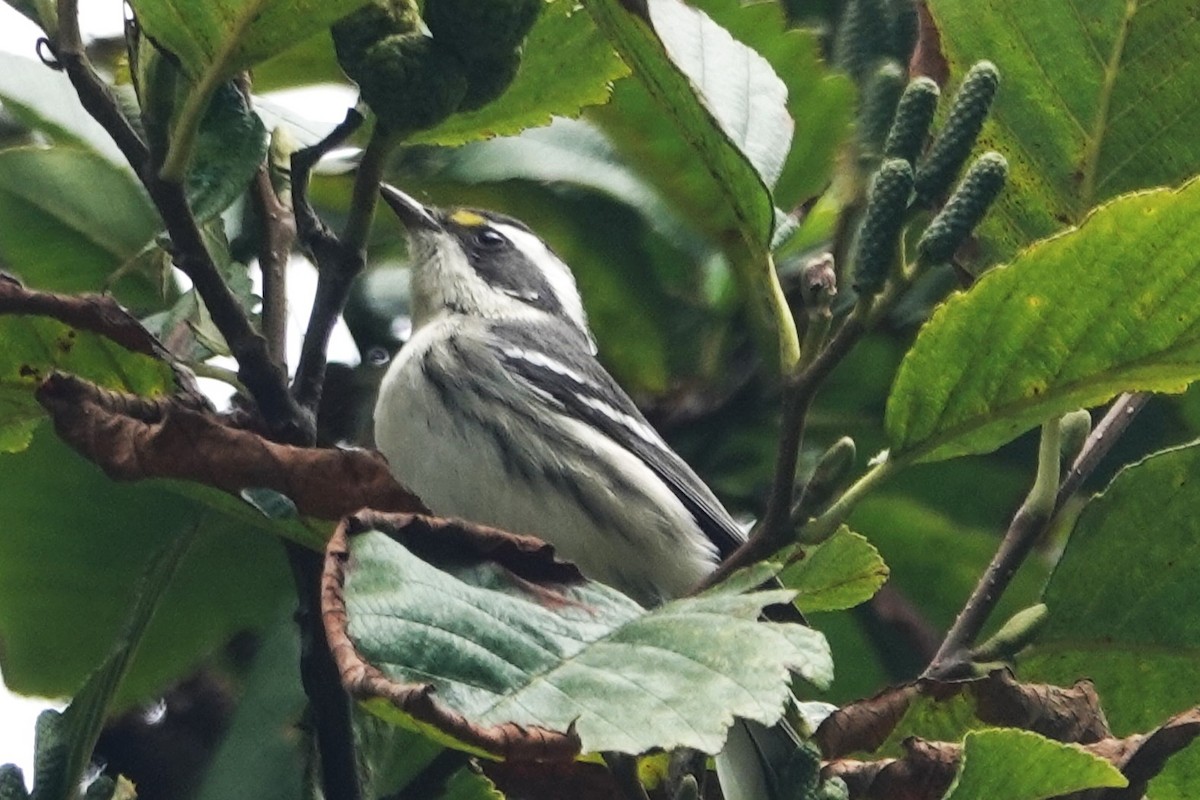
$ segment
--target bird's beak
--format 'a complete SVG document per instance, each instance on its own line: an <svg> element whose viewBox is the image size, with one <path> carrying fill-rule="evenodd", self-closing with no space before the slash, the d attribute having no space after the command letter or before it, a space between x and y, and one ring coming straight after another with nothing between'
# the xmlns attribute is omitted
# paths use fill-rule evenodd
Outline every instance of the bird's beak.
<svg viewBox="0 0 1200 800"><path fill-rule="evenodd" d="M403 224L410 233L417 233L421 231L441 231L442 227L428 209L411 196L387 184L381 184L380 192L383 198L398 216Z"/></svg>

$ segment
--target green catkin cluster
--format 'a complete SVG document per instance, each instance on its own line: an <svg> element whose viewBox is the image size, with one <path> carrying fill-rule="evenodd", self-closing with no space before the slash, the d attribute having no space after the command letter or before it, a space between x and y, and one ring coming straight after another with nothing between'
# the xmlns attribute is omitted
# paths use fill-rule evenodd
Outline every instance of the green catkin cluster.
<svg viewBox="0 0 1200 800"><path fill-rule="evenodd" d="M870 188L867 206L855 243L853 260L854 288L862 297L877 294L886 281L897 254L897 246L912 192L914 179L912 164L902 159L888 159L881 165Z"/></svg>
<svg viewBox="0 0 1200 800"><path fill-rule="evenodd" d="M838 25L833 51L835 64L847 72L860 85L869 79L878 61L891 53L894 49L893 12L890 0L847 0Z"/></svg>
<svg viewBox="0 0 1200 800"><path fill-rule="evenodd" d="M424 11L425 20L436 42L455 53L464 66L468 84L468 90L458 110L469 111L482 107L498 97L508 88L519 70L522 45L544 5L544 0L426 0Z"/></svg>
<svg viewBox="0 0 1200 800"><path fill-rule="evenodd" d="M425 21L434 38L457 53L466 62L506 55L519 48L535 22L545 0L426 0L424 8Z"/></svg>
<svg viewBox="0 0 1200 800"><path fill-rule="evenodd" d="M919 36L919 19L917 9L914 0L892 0L895 23L894 28L894 40L893 53L895 57L903 63L907 63L915 50Z"/></svg>
<svg viewBox="0 0 1200 800"><path fill-rule="evenodd" d="M999 74L995 65L987 61L980 61L969 70L955 96L947 119L916 174L915 186L919 200L923 203L933 202L946 191L968 157L981 129L999 85Z"/></svg>
<svg viewBox="0 0 1200 800"><path fill-rule="evenodd" d="M947 262L983 217L1002 189L1007 176L1008 167L1006 159L998 153L988 152L975 161L945 206L928 226L917 245L918 260L927 265Z"/></svg>
<svg viewBox="0 0 1200 800"><path fill-rule="evenodd" d="M431 128L455 112L475 110L498 97L511 83L519 70L522 44L543 4L543 0L425 0L425 17L433 37L421 31L421 17L414 0L376 0L333 25L331 31L339 63L348 76L358 84L363 99L386 128L402 133Z"/></svg>
<svg viewBox="0 0 1200 800"><path fill-rule="evenodd" d="M858 138L861 153L868 159L878 159L881 152L905 85L906 73L898 63L890 60L880 64L871 77L864 92L858 127Z"/></svg>
<svg viewBox="0 0 1200 800"><path fill-rule="evenodd" d="M934 81L926 77L919 77L908 84L897 105L893 121L883 148L884 158L899 158L915 164L924 147L940 96L940 90Z"/></svg>
<svg viewBox="0 0 1200 800"><path fill-rule="evenodd" d="M13 765L7 764L0 767L0 800L27 800L28 796L25 786L22 770Z"/></svg>

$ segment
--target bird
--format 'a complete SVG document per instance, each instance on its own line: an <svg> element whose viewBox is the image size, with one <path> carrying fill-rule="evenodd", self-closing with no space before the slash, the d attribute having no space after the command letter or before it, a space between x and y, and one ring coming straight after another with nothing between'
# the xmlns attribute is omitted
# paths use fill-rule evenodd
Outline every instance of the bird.
<svg viewBox="0 0 1200 800"><path fill-rule="evenodd" d="M382 381L374 413L375 442L399 482L417 494L433 512L544 539L588 577L621 591L647 608L689 593L744 541L746 534L706 484L651 426L628 395L600 363L579 290L569 266L527 225L508 215L477 208L432 208L386 183L380 193L407 231L412 279L412 335L389 366ZM795 745L792 731L737 721L716 764L723 791L728 800L768 800L775 796L769 764Z"/></svg>

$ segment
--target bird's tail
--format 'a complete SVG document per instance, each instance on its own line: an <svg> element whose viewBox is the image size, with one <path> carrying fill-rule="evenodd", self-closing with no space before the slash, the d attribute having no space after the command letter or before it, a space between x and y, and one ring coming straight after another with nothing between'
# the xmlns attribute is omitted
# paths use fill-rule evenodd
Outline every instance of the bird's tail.
<svg viewBox="0 0 1200 800"><path fill-rule="evenodd" d="M788 785L785 775L793 767L801 746L798 735L785 721L770 727L755 722L738 719L731 728L724 749L715 758L718 777L725 800L785 800L796 796L796 787Z"/></svg>

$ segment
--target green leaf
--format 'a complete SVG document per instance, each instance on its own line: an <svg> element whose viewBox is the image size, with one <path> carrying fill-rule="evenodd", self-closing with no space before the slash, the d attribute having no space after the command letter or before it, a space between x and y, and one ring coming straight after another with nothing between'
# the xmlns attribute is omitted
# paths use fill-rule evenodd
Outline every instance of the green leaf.
<svg viewBox="0 0 1200 800"><path fill-rule="evenodd" d="M192 164L187 176L187 193L194 216L202 223L219 215L244 193L266 154L268 143L267 132L260 118L249 107L244 97L233 84L226 84L216 92L199 127Z"/></svg>
<svg viewBox="0 0 1200 800"><path fill-rule="evenodd" d="M241 700L195 796L199 800L299 800L303 795L304 760L295 731L307 702L296 669L300 656L297 627L290 613L278 616L276 624L265 633L246 679Z"/></svg>
<svg viewBox="0 0 1200 800"><path fill-rule="evenodd" d="M414 143L456 145L477 139L514 134L531 127L548 124L553 116L575 117L584 107L608 102L613 82L627 75L629 71L588 17L572 0L553 0L545 7L525 43L520 71L510 88L497 100L476 111L457 114L431 129L417 133L409 140Z"/></svg>
<svg viewBox="0 0 1200 800"><path fill-rule="evenodd" d="M238 72L285 50L295 43L328 27L335 21L364 4L364 0L209 0L200 4L188 0L131 0L139 25L158 45L173 53L191 77L198 78L211 70L221 79L230 78Z"/></svg>
<svg viewBox="0 0 1200 800"><path fill-rule="evenodd" d="M676 130L711 174L710 186L720 199L727 222L715 230L731 229L753 253L765 253L774 228L774 208L767 186L778 177L791 139L792 127L784 109L786 89L763 58L739 43L702 13L673 0L650 0L649 19L631 11L617 0L588 0L584 4L658 106L667 113ZM740 83L726 83L724 79L740 75ZM735 117L739 107L745 116Z"/></svg>
<svg viewBox="0 0 1200 800"><path fill-rule="evenodd" d="M1081 14L1071 3L1045 3L1034 0L931 0L929 4L941 32L941 44L953 70L960 73L980 58L996 62L1004 81L980 143L1002 153L1013 165L1010 184L982 229L994 258L1008 258L1022 245L1055 231L1064 223L1078 223L1093 205L1130 190L1177 183L1195 173L1200 159L1200 140L1193 134L1200 124L1200 106L1193 101L1200 84L1200 66L1178 55L1200 50L1200 29L1195 24L1195 4L1189 0L1093 0Z"/></svg>
<svg viewBox="0 0 1200 800"><path fill-rule="evenodd" d="M784 586L797 591L796 605L803 612L833 611L851 608L871 598L888 579L889 570L879 553L866 538L842 526L831 538L816 546L803 548L803 559L787 567L779 577Z"/></svg>
<svg viewBox="0 0 1200 800"><path fill-rule="evenodd" d="M327 31L321 31L288 48L277 55L257 65L253 71L253 87L256 94L317 84L350 84L337 61L331 38Z"/></svg>
<svg viewBox="0 0 1200 800"><path fill-rule="evenodd" d="M67 292L103 290L112 274L135 259L152 241L160 228L158 217L133 176L92 151L60 147L51 149L16 148L0 151L0 248L0 255L11 270L34 288ZM161 304L161 294L155 280L134 270L117 282L117 295L124 303L141 309Z"/></svg>
<svg viewBox="0 0 1200 800"><path fill-rule="evenodd" d="M5 4L17 11L39 26L43 26L43 19L48 21L56 19L55 8L52 0L4 0Z"/></svg>
<svg viewBox="0 0 1200 800"><path fill-rule="evenodd" d="M345 592L349 637L362 656L397 684L434 686L436 702L463 716L463 726L446 732L456 737L510 723L578 734L584 751L643 752L652 748L685 746L711 753L719 751L734 716L771 724L782 715L791 671L821 685L829 682L832 666L823 636L807 627L757 622L762 607L791 598L786 590L740 594L720 589L647 611L612 589L583 579L570 568L549 567L549 550L511 554L504 550L470 553L458 541L448 558L430 552L432 541L446 541L438 530L430 540L408 539L408 548L376 529L352 536ZM369 707L400 725L412 726L415 721L396 706L377 701Z"/></svg>
<svg viewBox="0 0 1200 800"><path fill-rule="evenodd" d="M132 588L150 556L166 542L200 524L198 536L159 610L115 702L119 708L149 697L238 630L258 628L273 619L279 604L289 591L291 582L278 545L235 517L205 507L157 483L116 484L42 428L26 452L0 456L0 485L5 486L5 501L0 508L0 620L0 669L10 690L51 697L72 694L110 650L133 596ZM246 507L248 512L266 524L266 519Z"/></svg>
<svg viewBox="0 0 1200 800"><path fill-rule="evenodd" d="M846 75L830 70L821 57L821 35L815 30L789 27L780 3L769 0L746 2L739 0L695 0L689 4L704 12L741 42L765 58L787 87L787 108L795 124L790 148L781 173L772 188L776 205L788 209L824 190L831 177L837 150L851 133L855 104L854 82Z"/></svg>
<svg viewBox="0 0 1200 800"><path fill-rule="evenodd" d="M80 103L78 96L65 73L53 70L38 61L9 53L0 53L0 99L6 110L28 127L44 132L56 141L81 145L90 148L114 163L125 166L124 159L111 137L87 112Z"/></svg>
<svg viewBox="0 0 1200 800"><path fill-rule="evenodd" d="M137 584L133 603L111 652L101 665L93 672L63 712L49 710L39 719L38 736L49 741L45 744L39 743L38 764L33 789L34 800L53 800L72 796L90 759L117 691L158 607L195 535L193 530L180 532L153 557ZM52 768L42 768L48 756Z"/></svg>
<svg viewBox="0 0 1200 800"><path fill-rule="evenodd" d="M1194 221L1200 210L1200 180L1175 191L1158 190L1125 197L1100 208L1077 229L1039 243L1023 252L1010 266L987 273L970 291L951 298L931 316L901 366L887 403L886 426L894 454L906 459L937 460L964 454L988 452L1052 416L1101 403L1126 390L1181 392L1200 372L1200 238Z"/></svg>
<svg viewBox="0 0 1200 800"><path fill-rule="evenodd" d="M28 445L34 428L46 415L34 396L34 391L44 377L54 370L70 372L107 388L147 396L159 396L174 388L174 375L170 366L151 356L128 351L105 337L85 331L78 331L56 320L41 317L0 315L0 453L20 451Z"/></svg>
<svg viewBox="0 0 1200 800"><path fill-rule="evenodd" d="M1022 676L1063 682L1085 677L1093 679L1115 734L1147 731L1161 724L1167 716L1195 704L1194 672L1200 639L1200 616L1190 612L1200 574L1200 493L1200 446L1193 445L1157 454L1120 472L1105 491L1084 508L1042 597L1051 614L1032 651L1022 661ZM1200 772L1200 752L1193 747L1172 759L1163 773L1152 782L1149 794L1157 800L1182 800L1196 796L1196 777Z"/></svg>
<svg viewBox="0 0 1200 800"><path fill-rule="evenodd" d="M982 797L991 800L1041 800L1091 788L1127 786L1127 780L1112 764L1073 745L1059 743L1031 732L1008 729L992 729L968 733L964 739L961 762L955 782L945 796L945 800L975 800Z"/></svg>

